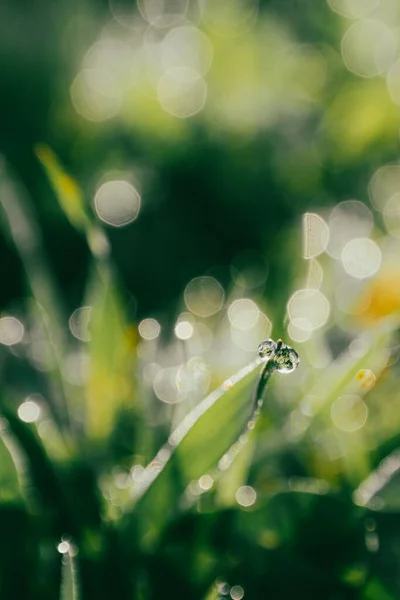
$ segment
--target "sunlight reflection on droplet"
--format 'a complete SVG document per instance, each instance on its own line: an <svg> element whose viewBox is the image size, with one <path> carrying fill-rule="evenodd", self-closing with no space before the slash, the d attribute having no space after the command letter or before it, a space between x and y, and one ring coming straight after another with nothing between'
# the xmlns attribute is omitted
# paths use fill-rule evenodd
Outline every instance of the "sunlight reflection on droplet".
<svg viewBox="0 0 400 600"><path fill-rule="evenodd" d="M358 19L365 16L373 11L379 4L379 0L328 0L328 3L333 10L338 13L346 17L351 18Z"/></svg>
<svg viewBox="0 0 400 600"><path fill-rule="evenodd" d="M186 393L178 389L177 382L177 378L179 371L179 367L169 367L161 370L156 376L153 383L153 388L156 395L160 400L168 404L172 404L180 402L185 399Z"/></svg>
<svg viewBox="0 0 400 600"><path fill-rule="evenodd" d="M369 188L371 199L377 209L383 211L392 197L400 191L400 165L385 165L377 170L370 181Z"/></svg>
<svg viewBox="0 0 400 600"><path fill-rule="evenodd" d="M236 585L231 588L230 593L232 600L242 600L242 599L244 596L244 590L241 586L237 585Z"/></svg>
<svg viewBox="0 0 400 600"><path fill-rule="evenodd" d="M340 396L333 404L331 408L331 416L334 423L340 430L351 433L363 427L366 422L368 415L368 408L362 398L356 395L349 395Z"/></svg>
<svg viewBox="0 0 400 600"><path fill-rule="evenodd" d="M392 64L395 57L396 49L396 39L394 33L388 26L381 22L376 20L360 20L353 24L346 33L342 41L342 54L345 65L349 70L362 77L373 77L388 70Z"/></svg>
<svg viewBox="0 0 400 600"><path fill-rule="evenodd" d="M246 507L252 506L255 502L257 497L256 491L252 487L248 486L241 486L236 493L236 499L239 505Z"/></svg>
<svg viewBox="0 0 400 600"><path fill-rule="evenodd" d="M116 227L122 227L132 222L137 218L140 208L141 201L140 196L136 189L129 182L121 180L122 181L108 181L101 186L96 193L94 201L96 212L100 219L107 224Z"/></svg>
<svg viewBox="0 0 400 600"><path fill-rule="evenodd" d="M324 295L317 290L311 290L303 289L294 293L288 303L287 308L290 320L294 322L298 328L304 329L306 331L316 329L323 326L327 322L330 311L330 304Z"/></svg>
<svg viewBox="0 0 400 600"><path fill-rule="evenodd" d="M206 276L194 278L187 286L184 293L184 299L187 307L192 313L201 317L208 317L219 311L223 306L225 294L223 289L217 280L212 277Z"/></svg>
<svg viewBox="0 0 400 600"><path fill-rule="evenodd" d="M341 259L346 272L350 275L357 278L362 279L370 277L378 271L381 263L381 251L375 242L367 238L357 238L347 243L341 254Z"/></svg>
<svg viewBox="0 0 400 600"><path fill-rule="evenodd" d="M189 322L185 320L182 320L177 323L174 330L176 337L177 337L182 340L187 340L191 338L193 334L194 330L194 329L193 325Z"/></svg>
<svg viewBox="0 0 400 600"><path fill-rule="evenodd" d="M69 542L65 541L63 541L58 544L57 549L59 553L64 554L68 553L70 550L70 546Z"/></svg>
<svg viewBox="0 0 400 600"><path fill-rule="evenodd" d="M199 480L199 485L202 490L210 490L213 484L213 479L210 475L206 474L207 475L203 475Z"/></svg>
<svg viewBox="0 0 400 600"><path fill-rule="evenodd" d="M305 213L303 216L303 254L304 258L309 259L315 257L324 252L327 246L329 238L329 229L325 221L318 214L312 213Z"/></svg>
<svg viewBox="0 0 400 600"><path fill-rule="evenodd" d="M346 244L354 238L368 237L372 230L373 226L373 217L371 212L364 203L357 200L350 200L339 203L332 211L328 221L330 232L330 237L327 250L329 255L335 258L340 258L341 253Z"/></svg>
<svg viewBox="0 0 400 600"><path fill-rule="evenodd" d="M31 423L37 421L40 415L40 408L38 404L32 399L30 399L34 397L29 397L18 407L18 415L21 420L27 423Z"/></svg>
<svg viewBox="0 0 400 600"><path fill-rule="evenodd" d="M91 317L92 307L88 306L84 306L75 310L72 314L69 320L69 327L71 332L73 336L81 341L87 342L91 340L91 336L89 330L90 321Z"/></svg>
<svg viewBox="0 0 400 600"><path fill-rule="evenodd" d="M256 304L251 299L240 299L233 302L228 309L228 313L229 319L232 325L239 329L244 330L252 328L256 323L259 316L260 312Z"/></svg>
<svg viewBox="0 0 400 600"><path fill-rule="evenodd" d="M155 319L151 318L146 318L140 322L138 329L140 334L143 339L147 340L151 340L156 339L159 335L161 330L161 326Z"/></svg>
<svg viewBox="0 0 400 600"><path fill-rule="evenodd" d="M24 335L24 326L19 320L14 317L7 317L9 316L0 318L0 343L9 346L13 345L21 341Z"/></svg>
<svg viewBox="0 0 400 600"><path fill-rule="evenodd" d="M160 78L157 87L157 95L159 103L164 110L174 116L181 118L187 118L196 114L202 110L205 104L207 95L207 84L199 72L190 67L173 67L164 72Z"/></svg>

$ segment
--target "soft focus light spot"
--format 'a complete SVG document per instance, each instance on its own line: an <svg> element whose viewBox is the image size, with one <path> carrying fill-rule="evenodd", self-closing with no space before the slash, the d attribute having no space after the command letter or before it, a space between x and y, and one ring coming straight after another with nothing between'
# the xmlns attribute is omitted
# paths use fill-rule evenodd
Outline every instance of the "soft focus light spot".
<svg viewBox="0 0 400 600"><path fill-rule="evenodd" d="M373 387L375 385L376 379L375 375L374 374L371 370L367 369L363 369L357 372L356 379L360 384L361 388L365 389L369 389Z"/></svg>
<svg viewBox="0 0 400 600"><path fill-rule="evenodd" d="M264 284L267 278L268 272L268 264L262 255L254 251L247 250L239 253L233 260L230 269L232 278L238 286L245 288L252 289Z"/></svg>
<svg viewBox="0 0 400 600"><path fill-rule="evenodd" d="M144 478L145 470L143 466L138 464L133 466L130 471L130 475L132 479L136 482L140 482Z"/></svg>
<svg viewBox="0 0 400 600"><path fill-rule="evenodd" d="M206 490L212 489L211 488L213 484L213 478L209 475L203 475L199 480L199 485L201 489Z"/></svg>
<svg viewBox="0 0 400 600"><path fill-rule="evenodd" d="M268 317L259 311L258 318L253 326L246 329L240 329L231 324L231 335L232 339L237 346L242 349L249 352L254 352L257 348L261 340L268 338L272 330L272 324Z"/></svg>
<svg viewBox="0 0 400 600"><path fill-rule="evenodd" d="M321 327L327 322L330 311L330 304L324 295L317 290L310 290L305 289L296 291L289 301L287 308L290 320L294 322L297 327L308 331Z"/></svg>
<svg viewBox="0 0 400 600"><path fill-rule="evenodd" d="M314 213L305 213L303 216L303 252L304 258L309 259L315 257L324 252L327 246L329 238L329 229L325 221L318 215Z"/></svg>
<svg viewBox="0 0 400 600"><path fill-rule="evenodd" d="M239 329L244 330L254 327L258 319L260 312L256 304L252 300L246 299L240 299L233 302L230 306L228 310L229 319L232 324Z"/></svg>
<svg viewBox="0 0 400 600"><path fill-rule="evenodd" d="M290 322L287 329L288 334L292 340L297 342L302 343L310 339L312 331L309 327L309 322L306 318L305 320L300 319L296 319ZM300 325L299 327L298 322Z"/></svg>
<svg viewBox="0 0 400 600"><path fill-rule="evenodd" d="M208 317L219 311L223 306L225 294L223 288L216 279L208 276L194 278L187 286L184 293L184 299L187 307L192 313L201 317Z"/></svg>
<svg viewBox="0 0 400 600"><path fill-rule="evenodd" d="M392 30L382 22L374 20L360 20L351 26L343 38L342 43L342 54L345 65L349 70L362 77L372 77L382 73L388 70L392 64L395 57L396 49L397 45L395 36Z"/></svg>
<svg viewBox="0 0 400 600"><path fill-rule="evenodd" d="M137 0L137 6L143 18L148 22L157 25L158 22L165 20L172 25L181 19L186 13L189 4L189 0Z"/></svg>
<svg viewBox="0 0 400 600"><path fill-rule="evenodd" d="M142 320L138 327L141 337L146 340L152 340L157 338L160 334L161 328L160 324L155 319L151 318L147 318Z"/></svg>
<svg viewBox="0 0 400 600"><path fill-rule="evenodd" d="M202 14L203 19L212 31L224 37L233 37L244 34L256 21L258 13L258 0L218 0L218 2L214 0L199 0L199 4Z"/></svg>
<svg viewBox="0 0 400 600"><path fill-rule="evenodd" d="M239 505L246 507L252 506L255 503L257 495L255 489L249 486L241 486L236 493L236 499Z"/></svg>
<svg viewBox="0 0 400 600"><path fill-rule="evenodd" d="M24 333L24 326L19 320L14 317L2 317L0 320L0 343L9 346L13 345L21 341L23 337Z"/></svg>
<svg viewBox="0 0 400 600"><path fill-rule="evenodd" d="M207 73L211 67L213 56L213 48L211 43L207 36L201 31L195 27L191 26L183 26L172 29L165 37L162 43L161 52L161 57L164 68L169 69L177 67L186 67L191 68L203 75Z"/></svg>
<svg viewBox="0 0 400 600"><path fill-rule="evenodd" d="M103 184L96 193L94 200L96 212L100 219L109 225L116 227L122 227L132 222L138 215L141 202L140 196L136 189L131 184L126 181L110 181Z"/></svg>
<svg viewBox="0 0 400 600"><path fill-rule="evenodd" d="M371 294L369 289L364 287L362 280L346 278L343 282L338 285L335 290L335 297L338 308L344 312L351 315L360 315L366 310L367 310L371 302Z"/></svg>
<svg viewBox="0 0 400 600"><path fill-rule="evenodd" d="M354 238L368 237L372 231L373 225L373 217L371 211L361 202L357 200L351 200L339 203L332 211L328 221L330 232L330 237L327 251L329 255L335 258L339 258L346 244Z"/></svg>
<svg viewBox="0 0 400 600"><path fill-rule="evenodd" d="M332 10L346 17L351 18L358 19L365 16L373 11L379 4L379 0L328 0L328 3Z"/></svg>
<svg viewBox="0 0 400 600"><path fill-rule="evenodd" d="M193 334L194 330L193 326L190 322L186 321L181 321L176 324L175 329L175 336L182 340L187 340L191 338Z"/></svg>
<svg viewBox="0 0 400 600"><path fill-rule="evenodd" d="M18 411L18 415L21 420L27 423L31 423L37 421L40 415L40 408L38 404L32 400L28 399L19 406Z"/></svg>
<svg viewBox="0 0 400 600"><path fill-rule="evenodd" d="M57 549L59 553L64 554L68 553L70 550L70 546L69 542L65 541L63 541L58 544Z"/></svg>
<svg viewBox="0 0 400 600"><path fill-rule="evenodd" d="M395 104L400 106L400 60L398 60L390 69L387 75L387 85L390 97Z"/></svg>
<svg viewBox="0 0 400 600"><path fill-rule="evenodd" d="M160 400L168 404L173 404L182 401L186 397L186 393L178 388L177 381L179 372L179 368L175 367L167 368L160 371L156 376L153 383L153 388L156 395Z"/></svg>
<svg viewBox="0 0 400 600"><path fill-rule="evenodd" d="M378 271L381 263L381 252L376 243L368 238L358 238L349 242L342 251L341 259L346 272L352 276L361 279L370 277Z"/></svg>
<svg viewBox="0 0 400 600"><path fill-rule="evenodd" d="M383 215L385 224L389 232L396 237L400 237L400 191L391 197L385 206Z"/></svg>
<svg viewBox="0 0 400 600"><path fill-rule="evenodd" d="M201 74L192 68L188 67L175 67L169 69L163 73L159 80L157 87L157 95L159 103L164 110L174 116L181 118L187 118L196 114L202 110L205 104L207 95L207 85Z"/></svg>
<svg viewBox="0 0 400 600"><path fill-rule="evenodd" d="M400 165L385 165L376 171L371 180L369 188L371 200L377 209L383 211L392 197L400 192Z"/></svg>
<svg viewBox="0 0 400 600"><path fill-rule="evenodd" d="M69 327L72 335L81 341L87 342L91 340L91 336L89 330L90 321L91 317L92 307L88 306L84 306L75 310L72 314L69 320Z"/></svg>
<svg viewBox="0 0 400 600"><path fill-rule="evenodd" d="M307 289L319 290L322 284L323 280L324 273L322 268L318 261L314 260L315 259L310 259L308 264L307 285Z"/></svg>
<svg viewBox="0 0 400 600"><path fill-rule="evenodd" d="M238 585L236 585L231 588L230 593L232 600L241 600L244 596L244 591L242 587Z"/></svg>
<svg viewBox="0 0 400 600"><path fill-rule="evenodd" d="M366 422L368 415L368 408L362 398L356 395L343 395L334 402L331 408L331 417L336 427L345 432L353 432L363 427Z"/></svg>
<svg viewBox="0 0 400 600"><path fill-rule="evenodd" d="M99 79L99 73L95 70L85 69L78 74L72 84L70 90L71 100L76 112L88 120L97 122L107 120L116 116L120 110L122 101L121 95L110 83L103 79Z"/></svg>

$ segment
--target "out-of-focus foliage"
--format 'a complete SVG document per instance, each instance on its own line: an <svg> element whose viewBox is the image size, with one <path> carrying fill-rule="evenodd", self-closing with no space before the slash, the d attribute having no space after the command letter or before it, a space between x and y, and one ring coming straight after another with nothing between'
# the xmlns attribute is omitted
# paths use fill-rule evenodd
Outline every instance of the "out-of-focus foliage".
<svg viewBox="0 0 400 600"><path fill-rule="evenodd" d="M397 600L400 596L400 413L399 409L400 229L400 5L398 0L286 0L120 0L21 4L7 0L0 4L0 158L1 275L0 302L0 597L51 600L187 598L205 600L256 598L351 600ZM259 342L271 336L290 343L300 355L300 366L292 374L274 373L258 420L248 423L260 364L254 362Z"/></svg>

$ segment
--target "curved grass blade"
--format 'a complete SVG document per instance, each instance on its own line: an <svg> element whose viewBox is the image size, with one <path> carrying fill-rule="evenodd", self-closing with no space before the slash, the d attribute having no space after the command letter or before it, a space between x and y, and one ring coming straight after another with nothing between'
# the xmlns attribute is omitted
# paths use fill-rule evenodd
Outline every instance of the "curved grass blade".
<svg viewBox="0 0 400 600"><path fill-rule="evenodd" d="M367 507L372 510L377 510L389 512L396 512L400 511L400 450L395 450L381 462L377 469L370 474L360 485L354 493L353 498L356 504Z"/></svg>
<svg viewBox="0 0 400 600"><path fill-rule="evenodd" d="M265 361L258 358L225 382L208 396L189 414L171 435L168 441L159 451L152 462L147 466L140 482L134 491L134 496L137 501L135 513L142 542L147 548L151 547L159 537L166 523L166 514L170 518L179 505L179 499L189 483L199 478L209 470L213 468L238 439L246 426L253 408L253 394L259 373L259 368Z"/></svg>

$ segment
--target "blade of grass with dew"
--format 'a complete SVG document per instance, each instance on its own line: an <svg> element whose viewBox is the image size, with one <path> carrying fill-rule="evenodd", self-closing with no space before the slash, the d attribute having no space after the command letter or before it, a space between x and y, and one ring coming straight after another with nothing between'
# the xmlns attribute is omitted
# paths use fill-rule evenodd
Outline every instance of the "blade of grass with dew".
<svg viewBox="0 0 400 600"><path fill-rule="evenodd" d="M77 569L75 563L74 557L69 551L64 554L62 558L61 579L60 596L60 600L78 600L79 598L77 578Z"/></svg>
<svg viewBox="0 0 400 600"><path fill-rule="evenodd" d="M237 440L248 420L252 406L253 394L260 371L261 360L257 359L225 382L207 397L189 414L171 435L167 444L161 448L154 459L146 468L142 479L135 492L138 501L135 510L146 544L152 544L161 531L166 515L170 516L177 507L178 498L184 491L189 483L198 479L210 469L216 466L221 458Z"/></svg>

